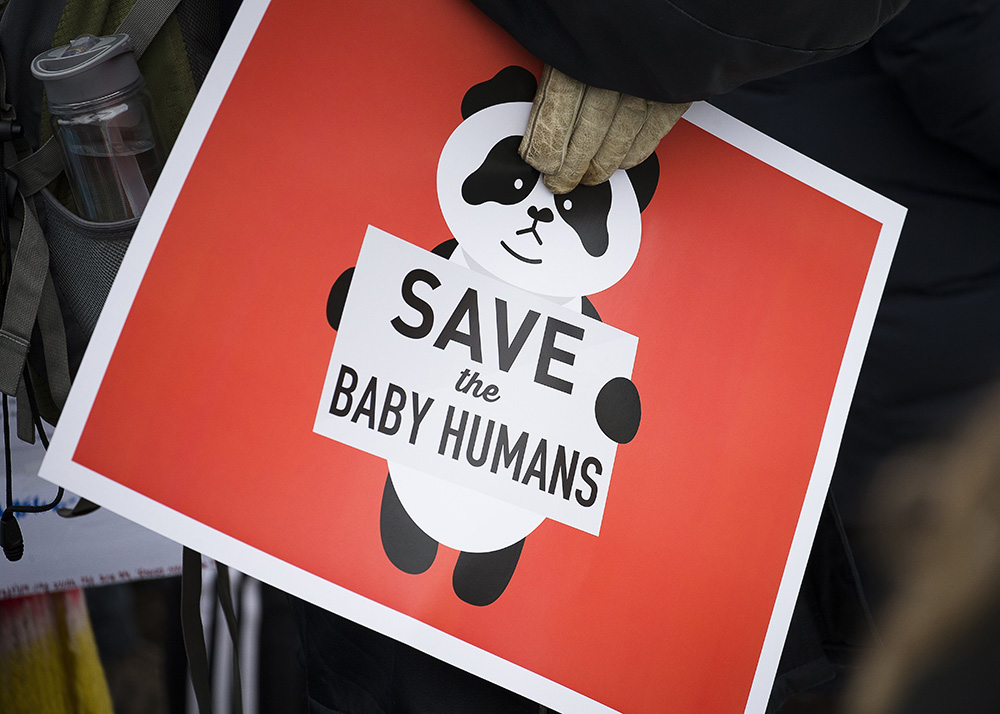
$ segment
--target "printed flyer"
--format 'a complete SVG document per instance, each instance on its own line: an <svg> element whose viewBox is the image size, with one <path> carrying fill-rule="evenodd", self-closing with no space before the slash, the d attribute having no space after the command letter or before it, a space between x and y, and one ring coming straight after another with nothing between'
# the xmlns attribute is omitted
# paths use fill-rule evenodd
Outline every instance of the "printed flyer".
<svg viewBox="0 0 1000 714"><path fill-rule="evenodd" d="M563 712L701 712L763 712L904 212L901 208L762 136L707 105L694 105L648 161L601 184L554 197L516 152L542 65L465 0L437 0L417 6L247 0L173 150L108 300L41 473L138 523L253 576Z"/></svg>
<svg viewBox="0 0 1000 714"><path fill-rule="evenodd" d="M59 510L50 510L40 513L22 512L16 513L24 543L23 556L14 562L0 556L0 600L42 593L180 575L182 549L175 542L139 526L104 508L69 518L59 514L72 510L79 500L76 494L65 491L58 504ZM11 482L14 505L36 507L50 504L59 494L55 486L37 476L45 451L40 440L31 445L13 437L10 442L12 467ZM16 404L10 401L10 423L16 423Z"/></svg>

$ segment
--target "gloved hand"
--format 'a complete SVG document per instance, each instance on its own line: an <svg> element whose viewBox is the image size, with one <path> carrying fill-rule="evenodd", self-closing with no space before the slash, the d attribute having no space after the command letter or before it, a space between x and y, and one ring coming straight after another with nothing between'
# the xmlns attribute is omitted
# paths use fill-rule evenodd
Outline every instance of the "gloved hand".
<svg viewBox="0 0 1000 714"><path fill-rule="evenodd" d="M555 193L568 193L579 183L594 185L607 180L615 170L631 168L645 160L691 104L672 104L649 101L613 91L587 86L546 65L542 75L519 152L523 160L543 174L544 184Z"/></svg>

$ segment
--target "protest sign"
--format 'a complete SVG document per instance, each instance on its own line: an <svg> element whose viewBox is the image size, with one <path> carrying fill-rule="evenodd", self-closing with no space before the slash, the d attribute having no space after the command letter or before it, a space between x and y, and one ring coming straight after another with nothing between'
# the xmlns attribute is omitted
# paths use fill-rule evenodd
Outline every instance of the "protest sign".
<svg viewBox="0 0 1000 714"><path fill-rule="evenodd" d="M561 711L660 711L761 712L764 708L903 214L902 209L761 136L705 104L693 107L647 163L596 188L555 198L515 153L540 65L468 3L450 0L407 6L247 1L194 107L133 240L60 423L42 474L201 552Z"/></svg>

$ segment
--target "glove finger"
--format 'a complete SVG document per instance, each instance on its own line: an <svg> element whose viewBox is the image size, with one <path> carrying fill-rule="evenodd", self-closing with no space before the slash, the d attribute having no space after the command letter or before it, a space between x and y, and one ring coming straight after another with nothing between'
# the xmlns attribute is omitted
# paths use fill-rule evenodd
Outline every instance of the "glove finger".
<svg viewBox="0 0 1000 714"><path fill-rule="evenodd" d="M621 94L610 90L587 87L578 115L562 164L556 172L545 177L544 182L554 193L566 193L576 187L590 164L591 160L603 143L612 124Z"/></svg>
<svg viewBox="0 0 1000 714"><path fill-rule="evenodd" d="M619 168L643 125L647 114L647 101L628 95L621 95L613 120L601 145L592 159L581 180L584 185L596 185L605 181Z"/></svg>
<svg viewBox="0 0 1000 714"><path fill-rule="evenodd" d="M646 120L621 164L622 169L632 168L646 159L656 148L660 141L670 130L692 103L675 104L656 102L648 102L648 111Z"/></svg>
<svg viewBox="0 0 1000 714"><path fill-rule="evenodd" d="M563 162L580 106L586 91L586 86L551 67L545 65L519 152L521 158L543 174L557 172Z"/></svg>

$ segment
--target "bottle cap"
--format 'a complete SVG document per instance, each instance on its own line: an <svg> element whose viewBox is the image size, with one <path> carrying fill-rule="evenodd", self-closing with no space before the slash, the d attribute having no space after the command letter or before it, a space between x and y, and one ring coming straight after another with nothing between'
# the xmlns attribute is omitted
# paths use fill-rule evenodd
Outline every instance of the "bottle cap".
<svg viewBox="0 0 1000 714"><path fill-rule="evenodd" d="M31 65L32 74L44 83L49 105L67 105L97 100L125 89L142 77L133 54L131 40L126 33L106 36L81 35L69 44L46 51L34 58Z"/></svg>

